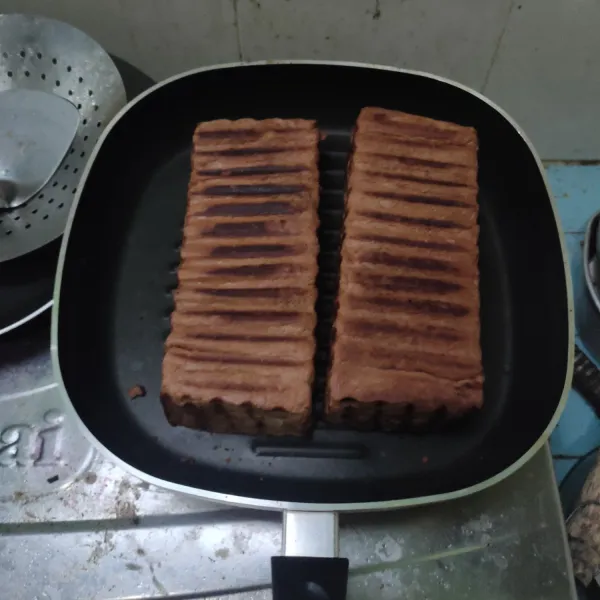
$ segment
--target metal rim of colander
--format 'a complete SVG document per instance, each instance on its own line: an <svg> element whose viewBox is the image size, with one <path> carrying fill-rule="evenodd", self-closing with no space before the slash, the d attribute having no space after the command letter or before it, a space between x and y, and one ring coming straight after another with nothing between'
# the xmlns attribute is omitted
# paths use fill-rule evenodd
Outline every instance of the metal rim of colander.
<svg viewBox="0 0 600 600"><path fill-rule="evenodd" d="M106 51L85 33L63 22L34 15L8 14L0 16L0 92L11 89L21 88L45 91L60 96L73 104L80 113L80 123L70 148L58 168L43 188L30 200L20 207L0 213L0 263L28 253L52 241L62 235L83 169L92 150L105 127L126 103L125 89L119 71Z"/></svg>

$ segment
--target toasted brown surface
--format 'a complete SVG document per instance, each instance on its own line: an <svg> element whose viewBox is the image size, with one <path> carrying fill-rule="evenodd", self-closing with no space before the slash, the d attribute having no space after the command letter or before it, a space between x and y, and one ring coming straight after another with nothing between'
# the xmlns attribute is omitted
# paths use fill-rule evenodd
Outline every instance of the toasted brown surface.
<svg viewBox="0 0 600 600"><path fill-rule="evenodd" d="M391 429L402 422L407 414L424 418L441 408L455 415L482 404L482 371L479 335L477 160L477 135L472 128L377 108L364 108L358 118L349 170L339 301L328 388L327 413L330 420L357 425L369 424Z"/></svg>
<svg viewBox="0 0 600 600"><path fill-rule="evenodd" d="M163 363L161 397L170 423L220 432L279 434L302 434L310 419L313 369L317 257L318 154L318 131L313 121L272 119L261 121L243 119L236 121L219 120L199 124L194 133L191 176L175 302Z"/></svg>

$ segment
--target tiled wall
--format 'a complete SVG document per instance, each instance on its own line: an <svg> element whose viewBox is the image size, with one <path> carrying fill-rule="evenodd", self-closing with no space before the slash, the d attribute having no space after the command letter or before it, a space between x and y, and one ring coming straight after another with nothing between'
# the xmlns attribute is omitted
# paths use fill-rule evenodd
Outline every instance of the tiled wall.
<svg viewBox="0 0 600 600"><path fill-rule="evenodd" d="M0 0L0 12L34 12L62 19L87 31L108 49L158 79L196 66L241 60L300 58L351 60L395 65L428 71L456 79L492 97L514 116L533 140L544 159L600 159L600 137L598 101L600 94L600 3L596 0Z"/></svg>

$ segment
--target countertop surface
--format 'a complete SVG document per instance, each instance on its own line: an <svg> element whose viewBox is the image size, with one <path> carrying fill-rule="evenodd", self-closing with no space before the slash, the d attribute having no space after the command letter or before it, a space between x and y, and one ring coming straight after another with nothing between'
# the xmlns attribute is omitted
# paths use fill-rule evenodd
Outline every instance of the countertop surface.
<svg viewBox="0 0 600 600"><path fill-rule="evenodd" d="M1 598L42 600L149 598L256 600L270 598L270 557L281 552L281 514L220 506L160 489L135 478L95 453L65 413L63 402L52 379L47 348L47 318L43 318L0 340L0 562ZM440 505L400 511L341 516L340 553L350 559L349 599L462 600L481 598L488 600L566 600L574 597L560 505L549 452L546 446L521 470L503 482L477 495Z"/></svg>

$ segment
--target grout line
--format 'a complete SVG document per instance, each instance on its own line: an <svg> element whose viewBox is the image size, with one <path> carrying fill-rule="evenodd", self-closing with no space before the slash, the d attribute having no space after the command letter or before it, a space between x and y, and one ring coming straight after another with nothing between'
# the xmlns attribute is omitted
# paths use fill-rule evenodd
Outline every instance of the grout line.
<svg viewBox="0 0 600 600"><path fill-rule="evenodd" d="M509 19L513 9L514 5L514 0L511 0L510 6L508 11L506 17L502 30L499 36L488 68L485 76L483 85L481 89L481 93L485 95L491 72L495 64L499 51L499 49L506 31Z"/></svg>
<svg viewBox="0 0 600 600"><path fill-rule="evenodd" d="M595 167L600 166L600 160L596 159L546 159L542 160L543 166L562 166L566 167L581 166Z"/></svg>
<svg viewBox="0 0 600 600"><path fill-rule="evenodd" d="M240 62L245 62L245 54L243 48L242 36L239 21L238 4L239 0L232 0L233 4L234 18L234 24L236 32L236 40L237 44L238 56Z"/></svg>
<svg viewBox="0 0 600 600"><path fill-rule="evenodd" d="M555 460L577 460L585 456L585 453L579 455L569 454L552 454L552 459Z"/></svg>

